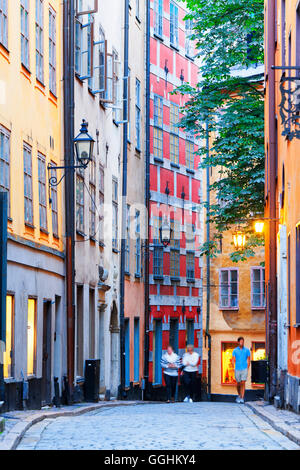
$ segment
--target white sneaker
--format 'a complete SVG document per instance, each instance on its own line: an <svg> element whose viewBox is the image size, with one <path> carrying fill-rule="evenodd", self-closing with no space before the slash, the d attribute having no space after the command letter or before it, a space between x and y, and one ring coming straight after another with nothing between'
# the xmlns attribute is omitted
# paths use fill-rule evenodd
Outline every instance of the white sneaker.
<svg viewBox="0 0 300 470"><path fill-rule="evenodd" d="M241 404L244 404L245 402L243 398L241 398L240 401Z"/></svg>
<svg viewBox="0 0 300 470"><path fill-rule="evenodd" d="M241 403L241 398L238 396L235 401L237 402L235 403Z"/></svg>
<svg viewBox="0 0 300 470"><path fill-rule="evenodd" d="M189 401L189 397L185 397L184 402L188 402Z"/></svg>
<svg viewBox="0 0 300 470"><path fill-rule="evenodd" d="M189 402L189 403L193 403L193 401L190 397Z"/></svg>

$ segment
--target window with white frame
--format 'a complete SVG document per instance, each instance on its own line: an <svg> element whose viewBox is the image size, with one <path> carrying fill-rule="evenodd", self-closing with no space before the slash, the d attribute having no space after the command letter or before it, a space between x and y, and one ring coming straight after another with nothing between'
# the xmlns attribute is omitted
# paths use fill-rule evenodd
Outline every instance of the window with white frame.
<svg viewBox="0 0 300 470"><path fill-rule="evenodd" d="M36 77L42 84L44 80L44 47L43 32L44 18L44 14L43 10L44 4L43 0L36 0L36 21L35 25L36 33Z"/></svg>
<svg viewBox="0 0 300 470"><path fill-rule="evenodd" d="M76 175L76 230L83 234L84 232L84 174L83 172L79 170Z"/></svg>
<svg viewBox="0 0 300 470"><path fill-rule="evenodd" d="M28 68L29 68L29 0L21 0L20 4L21 12L21 61L24 66Z"/></svg>
<svg viewBox="0 0 300 470"><path fill-rule="evenodd" d="M170 161L178 165L179 163L179 128L176 126L179 122L179 106L173 103L170 103Z"/></svg>
<svg viewBox="0 0 300 470"><path fill-rule="evenodd" d="M114 81L113 88L113 118L116 124L120 123L123 118L122 112L123 114L123 98L122 87L123 81L121 75L121 65L118 54L114 49L113 54L113 83Z"/></svg>
<svg viewBox="0 0 300 470"><path fill-rule="evenodd" d="M163 97L156 95L154 97L154 126L153 131L154 135L153 136L153 154L155 158L163 159Z"/></svg>
<svg viewBox="0 0 300 470"><path fill-rule="evenodd" d="M135 217L135 230L136 242L135 257L136 259L135 274L139 276L141 275L141 236L140 231L141 233L140 226L140 211L136 210Z"/></svg>
<svg viewBox="0 0 300 470"><path fill-rule="evenodd" d="M100 163L99 170L99 243L102 245L104 242L104 169L102 165Z"/></svg>
<svg viewBox="0 0 300 470"><path fill-rule="evenodd" d="M178 7L172 0L170 3L170 42L174 47L178 48L179 41L178 40Z"/></svg>
<svg viewBox="0 0 300 470"><path fill-rule="evenodd" d="M220 308L238 308L238 269L234 268L225 268L220 270L220 289L219 296Z"/></svg>
<svg viewBox="0 0 300 470"><path fill-rule="evenodd" d="M186 242L186 249L191 251L195 251L196 232L196 228L194 224L185 224L186 228L185 236Z"/></svg>
<svg viewBox="0 0 300 470"><path fill-rule="evenodd" d="M89 168L89 190L90 194L89 203L89 236L94 239L96 232L96 163L94 157L93 159L90 163Z"/></svg>
<svg viewBox="0 0 300 470"><path fill-rule="evenodd" d="M33 225L33 200L32 177L32 157L31 148L27 145L24 144L23 151L24 178L24 219L25 223Z"/></svg>
<svg viewBox="0 0 300 470"><path fill-rule="evenodd" d="M92 64L93 42L93 15L85 15L79 20L77 17L75 28L75 71L79 76L81 80L89 79L92 75Z"/></svg>
<svg viewBox="0 0 300 470"><path fill-rule="evenodd" d="M0 41L7 49L8 45L8 0L0 0Z"/></svg>
<svg viewBox="0 0 300 470"><path fill-rule="evenodd" d="M57 238L58 236L58 206L57 187L52 185L51 190L51 201L52 221L52 228L53 236ZM51 169L51 177L57 176L56 175L57 170L53 169L52 171ZM56 167L55 163L51 162L51 167Z"/></svg>
<svg viewBox="0 0 300 470"><path fill-rule="evenodd" d="M38 154L38 177L39 199L39 217L40 229L47 231L47 206L46 183L46 163L44 155Z"/></svg>
<svg viewBox="0 0 300 470"><path fill-rule="evenodd" d="M195 276L195 256L194 252L187 252L186 255L186 278L189 280L194 280Z"/></svg>
<svg viewBox="0 0 300 470"><path fill-rule="evenodd" d="M127 99L127 120L128 124L127 129L127 138L129 143L131 139L131 71L129 67L128 69L127 88L127 94L128 92Z"/></svg>
<svg viewBox="0 0 300 470"><path fill-rule="evenodd" d="M162 38L163 34L163 0L154 0L154 33Z"/></svg>
<svg viewBox="0 0 300 470"><path fill-rule="evenodd" d="M188 135L185 144L185 151L186 163L186 167L191 170L194 170L194 143L193 139L189 136Z"/></svg>
<svg viewBox="0 0 300 470"><path fill-rule="evenodd" d="M194 54L194 46L191 37L193 33L193 20L191 19L186 19L185 22L185 52L188 57L192 58Z"/></svg>
<svg viewBox="0 0 300 470"><path fill-rule="evenodd" d="M56 15L53 9L51 7L49 10L49 89L55 96L57 91L56 92L57 87L56 82Z"/></svg>
<svg viewBox="0 0 300 470"><path fill-rule="evenodd" d="M112 246L113 250L117 250L118 248L118 183L117 179L113 178L112 181Z"/></svg>
<svg viewBox="0 0 300 470"><path fill-rule="evenodd" d="M139 21L140 19L140 0L136 0L136 17Z"/></svg>
<svg viewBox="0 0 300 470"><path fill-rule="evenodd" d="M265 308L265 267L251 267L251 304L252 308Z"/></svg>
<svg viewBox="0 0 300 470"><path fill-rule="evenodd" d="M94 37L93 46L93 69L92 76L89 82L90 90L95 94L104 93L106 89L106 82L107 60L107 43L104 32L101 26L99 28L99 38Z"/></svg>
<svg viewBox="0 0 300 470"><path fill-rule="evenodd" d="M126 273L130 273L130 206L128 203L126 206L126 234L125 253L125 271Z"/></svg>
<svg viewBox="0 0 300 470"><path fill-rule="evenodd" d="M141 148L141 86L140 82L137 78L136 81L136 130L136 146L139 151Z"/></svg>
<svg viewBox="0 0 300 470"><path fill-rule="evenodd" d="M8 212L10 215L10 133L6 130L0 126L0 190L8 193Z"/></svg>

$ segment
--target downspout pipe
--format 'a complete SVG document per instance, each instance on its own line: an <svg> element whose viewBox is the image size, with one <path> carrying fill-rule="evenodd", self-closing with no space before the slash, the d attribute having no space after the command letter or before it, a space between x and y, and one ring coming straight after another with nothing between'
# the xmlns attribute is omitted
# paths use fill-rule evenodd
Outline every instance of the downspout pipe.
<svg viewBox="0 0 300 470"><path fill-rule="evenodd" d="M271 218L268 230L268 236L269 242L267 247L269 263L268 268L269 272L268 275L269 283L267 291L267 297L266 320L268 325L266 338L269 361L269 374L268 399L272 401L277 392L277 226L276 217L277 213L276 206L276 172L277 164L276 160L277 156L276 147L276 121L275 98L275 70L272 69L272 65L275 65L275 10L274 1L268 0L267 37L267 70L269 86L268 89L268 101L267 101L269 121L269 131L267 136L269 147L269 168L265 168L269 174L270 188L268 188L268 203L266 217Z"/></svg>
<svg viewBox="0 0 300 470"><path fill-rule="evenodd" d="M126 227L127 219L126 214L127 192L127 172L128 150L128 78L129 68L128 70L129 50L129 0L125 0L124 21L124 69L123 92L123 145L123 156L122 179L122 220L121 225L122 229L121 240L120 278L120 387L119 394L121 399L126 398L125 383L125 309L124 305L125 291L125 265L126 231Z"/></svg>
<svg viewBox="0 0 300 470"><path fill-rule="evenodd" d="M6 305L7 283L7 229L8 207L8 192L0 192L0 349L0 353L3 354L3 347L6 342ZM0 403L5 401L5 387L3 371L3 361L0 361ZM0 411L1 409L1 403L0 404Z"/></svg>
<svg viewBox="0 0 300 470"><path fill-rule="evenodd" d="M74 169L66 169L65 184L65 203L66 237L66 291L67 317L66 321L67 327L67 368L68 386L67 395L68 403L72 403L75 369L74 365L75 341L75 209L74 204L75 194ZM74 0L64 0L63 21L63 36L64 40L63 51L64 92L64 155L65 165L69 167L74 166L74 147L73 143L74 135L74 82L75 78L74 69L75 69L74 58L75 9Z"/></svg>
<svg viewBox="0 0 300 470"><path fill-rule="evenodd" d="M211 401L211 345L210 322L210 300L211 302L210 293L210 256L209 251L206 256L206 269L207 273L206 290L206 324L205 335L208 341L208 356L207 379L207 392L208 400ZM207 203L206 214L206 242L209 243L210 241L210 224L209 220L210 206L210 166L206 166L206 199ZM206 156L208 160L210 155L209 140L209 123L207 119L206 124Z"/></svg>
<svg viewBox="0 0 300 470"><path fill-rule="evenodd" d="M150 229L149 225L150 209L150 0L146 0L146 140L145 163L145 202L148 220L147 221L147 230L145 244L145 316L144 323L145 327L144 336L144 392L144 399L147 398L147 393L149 381L149 345L150 303L149 270L149 265L150 261L149 256L149 241Z"/></svg>

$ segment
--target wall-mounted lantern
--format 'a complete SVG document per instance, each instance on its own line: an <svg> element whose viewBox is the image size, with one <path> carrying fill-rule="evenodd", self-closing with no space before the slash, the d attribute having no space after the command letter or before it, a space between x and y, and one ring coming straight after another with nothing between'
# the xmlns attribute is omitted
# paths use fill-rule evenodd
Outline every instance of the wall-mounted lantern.
<svg viewBox="0 0 300 470"><path fill-rule="evenodd" d="M237 250L241 250L245 247L246 241L246 234L239 229L235 231L235 232L233 235L233 241L234 245Z"/></svg>
<svg viewBox="0 0 300 470"><path fill-rule="evenodd" d="M164 247L166 247L170 244L173 230L172 230L170 222L168 218L166 217L165 217L161 225L159 230L160 234L160 240Z"/></svg>

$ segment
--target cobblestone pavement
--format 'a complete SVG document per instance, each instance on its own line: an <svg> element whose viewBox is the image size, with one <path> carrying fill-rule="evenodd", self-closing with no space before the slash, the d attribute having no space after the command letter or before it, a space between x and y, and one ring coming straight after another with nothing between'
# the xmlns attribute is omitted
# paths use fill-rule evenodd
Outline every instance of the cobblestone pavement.
<svg viewBox="0 0 300 470"><path fill-rule="evenodd" d="M297 445L274 429L245 406L229 403L203 403L149 404L98 410L76 417L62 417L54 419L47 419L33 426L27 431L17 449L58 450L78 450L82 449L93 450L131 450L136 449L165 450L240 449L261 450L300 449Z"/></svg>

